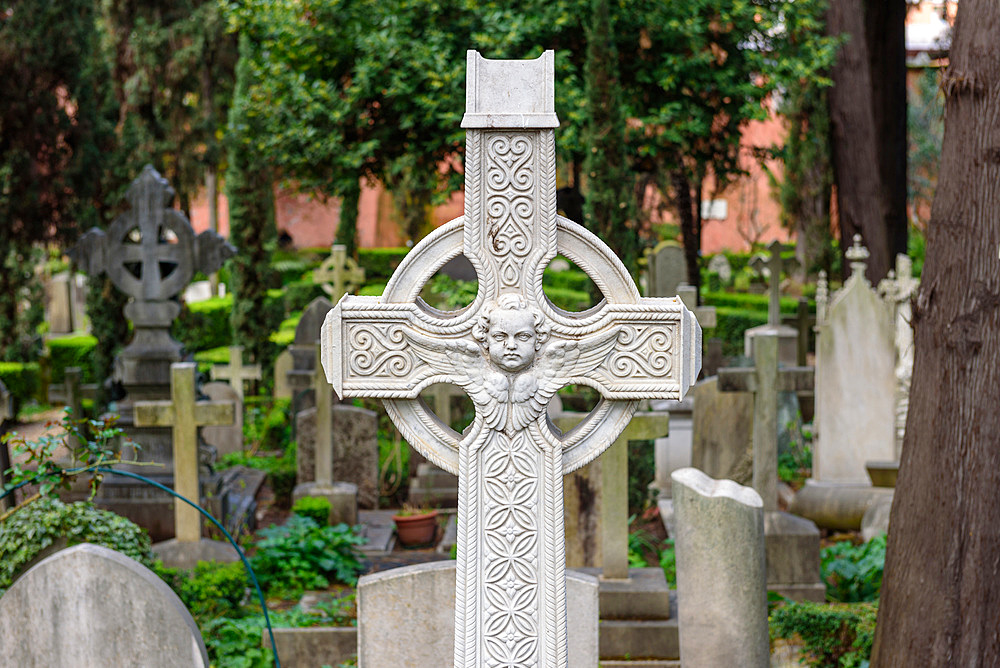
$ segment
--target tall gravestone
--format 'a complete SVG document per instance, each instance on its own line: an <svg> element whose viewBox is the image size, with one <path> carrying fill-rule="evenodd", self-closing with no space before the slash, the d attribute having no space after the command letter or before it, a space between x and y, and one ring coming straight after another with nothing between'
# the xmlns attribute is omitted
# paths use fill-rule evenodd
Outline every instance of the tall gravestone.
<svg viewBox="0 0 1000 668"><path fill-rule="evenodd" d="M679 299L641 298L632 280L613 252L595 235L556 214L555 173L554 52L548 51L535 61L492 61L468 52L464 216L430 233L400 264L381 297L346 297L329 313L323 327L323 365L337 395L379 397L407 441L439 466L459 476L455 649L455 666L530 665L540 668L567 667L567 627L563 527L563 475L591 461L614 442L644 398L680 399L700 368L700 327ZM557 252L573 261L601 284L606 300L597 310L576 316L553 308L543 294L542 271ZM477 298L466 310L442 314L424 309L417 300L421 288L444 263L461 253L473 263L479 278ZM586 383L598 389L603 399L588 420L564 436L553 431L545 409L556 390L569 383ZM437 381L461 386L475 403L476 418L465 434L458 434L435 418L419 398L420 390Z"/></svg>
<svg viewBox="0 0 1000 668"><path fill-rule="evenodd" d="M786 269L785 264L794 260L781 258L781 252L784 248L780 242L774 241L767 247L769 256L755 256L751 261L751 266L768 279L768 324L747 329L744 334L744 355L752 359L754 339L759 335L777 335L779 339L779 362L790 365L796 365L798 357L798 331L782 323L780 311L781 281L781 272Z"/></svg>
<svg viewBox="0 0 1000 668"><path fill-rule="evenodd" d="M651 249L647 249L645 253L647 265L647 295L655 297L672 297L677 295L677 288L687 280L686 261L683 248L674 241L663 241Z"/></svg>
<svg viewBox="0 0 1000 668"><path fill-rule="evenodd" d="M293 343L289 348L292 358L292 368L286 374L287 385L291 393L293 413L316 406L312 390L316 368L316 346L320 340L320 334L323 321L333 306L329 299L321 296L310 302L304 310L296 327Z"/></svg>
<svg viewBox="0 0 1000 668"><path fill-rule="evenodd" d="M147 165L129 188L125 196L132 208L113 221L107 232L94 228L86 232L69 254L81 269L93 278L106 273L116 287L131 297L123 312L133 325L133 338L115 359L114 379L123 385L127 396L117 404L118 424L131 439L142 446L136 459L163 464L159 469L143 467L137 471L169 486L173 484L173 452L170 429L165 427L137 427L133 415L133 402L168 399L170 395L171 365L183 359L182 344L171 337L170 326L181 310L176 298L198 270L207 274L217 271L225 260L235 254L236 250L215 232L206 231L196 236L186 216L180 211L170 207L175 192L152 166ZM126 480L108 480L102 487L99 502L148 529L155 538L168 538L173 528L164 518L169 518L167 497L146 486Z"/></svg>
<svg viewBox="0 0 1000 668"><path fill-rule="evenodd" d="M892 491L872 488L866 467L868 461L893 461L896 453L896 410L897 382L895 374L894 314L892 306L884 301L864 276L868 253L855 235L854 244L846 253L853 273L832 299L817 329L815 444L813 450L813 476L796 496L791 511L811 519L822 527L836 529L859 529L865 512L873 503Z"/></svg>

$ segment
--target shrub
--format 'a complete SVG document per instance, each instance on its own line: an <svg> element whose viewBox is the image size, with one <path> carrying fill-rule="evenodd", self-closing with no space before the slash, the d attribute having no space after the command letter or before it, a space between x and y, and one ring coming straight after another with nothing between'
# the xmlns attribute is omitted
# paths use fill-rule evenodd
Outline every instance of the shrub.
<svg viewBox="0 0 1000 668"><path fill-rule="evenodd" d="M45 549L53 545L61 538L65 538L70 546L82 543L92 543L118 551L148 566L152 566L151 543L146 532L129 520L108 511L99 509L87 502L64 504L56 498L45 497L20 508L0 523L0 589L9 588L18 574Z"/></svg>
<svg viewBox="0 0 1000 668"><path fill-rule="evenodd" d="M559 272L555 272L548 269L544 273L544 284L546 288L552 288L572 290L583 292L589 292L592 281L586 273L578 269L571 269Z"/></svg>
<svg viewBox="0 0 1000 668"><path fill-rule="evenodd" d="M371 248L369 249L359 249L358 254L359 264L366 270L366 281L383 280L388 280L408 252L409 248Z"/></svg>
<svg viewBox="0 0 1000 668"><path fill-rule="evenodd" d="M324 497L303 497L294 503L292 510L294 514L312 519L321 527L329 524L329 517L332 507L331 502Z"/></svg>
<svg viewBox="0 0 1000 668"><path fill-rule="evenodd" d="M767 320L767 310L761 311L740 309L729 307L717 307L717 327L704 330L704 338L718 337L723 341L723 355L730 357L742 355L744 351L744 333L746 329L766 324Z"/></svg>
<svg viewBox="0 0 1000 668"><path fill-rule="evenodd" d="M226 454L220 461L218 467L222 469L240 465L264 471L268 476L268 482L275 495L275 503L278 507L287 509L291 504L291 497L296 481L297 470L295 454L296 450L294 443L290 443L281 457L267 456L252 456L244 452Z"/></svg>
<svg viewBox="0 0 1000 668"><path fill-rule="evenodd" d="M849 541L838 542L821 550L821 576L827 586L827 595L829 599L842 602L865 602L878 600L880 592L884 568L886 544L886 535L882 534L861 545L856 545Z"/></svg>
<svg viewBox="0 0 1000 668"><path fill-rule="evenodd" d="M308 517L292 515L283 526L272 526L259 532L264 538L256 544L256 552L251 559L251 564L263 588L271 594L297 597L304 589L320 589L328 587L331 581L354 585L362 568L356 547L365 540L344 523L334 526L321 526Z"/></svg>
<svg viewBox="0 0 1000 668"><path fill-rule="evenodd" d="M251 584L243 564L239 561L227 563L211 562L200 562L190 571L168 568L157 561L153 569L175 592L195 619L239 616L243 605L247 601Z"/></svg>
<svg viewBox="0 0 1000 668"><path fill-rule="evenodd" d="M275 399L268 397L253 397L247 396L245 402L244 439L251 449L268 451L275 450L285 451L290 444L291 432L290 399Z"/></svg>
<svg viewBox="0 0 1000 668"><path fill-rule="evenodd" d="M664 541L664 546L659 556L659 564L664 572L665 578L670 588L676 588L676 561L674 543L673 539L668 539Z"/></svg>
<svg viewBox="0 0 1000 668"><path fill-rule="evenodd" d="M41 389L41 376L40 367L37 362L22 363L18 362L0 362L0 379L12 395L15 414L19 411L22 404L35 397L44 402L45 398L39 397Z"/></svg>
<svg viewBox="0 0 1000 668"><path fill-rule="evenodd" d="M720 307L727 307L738 309L763 311L766 316L769 304L769 294L754 294L734 292L702 292L702 299L705 304ZM782 314L794 315L797 311L798 305L798 298L790 297L782 297L779 301ZM815 303L811 301L809 305L811 313L815 313Z"/></svg>
<svg viewBox="0 0 1000 668"><path fill-rule="evenodd" d="M65 376L65 368L70 367L80 367L82 375L82 383L95 383L92 361L97 342L95 337L87 334L48 339L46 344L49 350L50 366L51 371L50 382L55 383L63 383Z"/></svg>
<svg viewBox="0 0 1000 668"><path fill-rule="evenodd" d="M285 284L284 301L284 308L286 312L291 312L300 311L307 307L312 300L318 297L325 296L325 292L322 290L321 286L311 281L311 279L291 282Z"/></svg>
<svg viewBox="0 0 1000 668"><path fill-rule="evenodd" d="M803 661L806 665L818 667L837 666L844 668L867 668L872 647L878 605L868 603L856 604L827 604L803 602L783 605L774 610L769 619L772 639L777 638L791 639L797 636L803 640L805 653Z"/></svg>
<svg viewBox="0 0 1000 668"><path fill-rule="evenodd" d="M185 346L188 351L202 351L232 345L233 339L230 320L233 304L233 295L227 295L185 305L172 327L172 335Z"/></svg>

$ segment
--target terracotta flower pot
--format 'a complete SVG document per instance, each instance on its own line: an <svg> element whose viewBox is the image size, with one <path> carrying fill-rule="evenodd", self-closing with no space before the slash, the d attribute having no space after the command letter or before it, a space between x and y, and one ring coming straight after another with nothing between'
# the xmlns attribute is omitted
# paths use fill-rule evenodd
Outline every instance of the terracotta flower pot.
<svg viewBox="0 0 1000 668"><path fill-rule="evenodd" d="M393 517L397 529L397 533L400 543L405 546L427 545L432 543L436 535L438 514L436 510L428 513L407 516L395 515Z"/></svg>

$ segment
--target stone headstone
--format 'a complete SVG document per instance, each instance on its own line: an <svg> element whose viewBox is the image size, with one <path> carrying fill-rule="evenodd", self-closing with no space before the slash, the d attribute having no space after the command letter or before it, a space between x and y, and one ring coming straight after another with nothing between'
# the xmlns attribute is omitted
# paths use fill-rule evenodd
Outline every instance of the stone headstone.
<svg viewBox="0 0 1000 668"><path fill-rule="evenodd" d="M137 562L117 552L92 544L81 544L48 556L24 573L0 599L0 636L3 640L3 664L11 666L142 666L146 668L188 668L209 666L206 649L197 626L179 598L161 578Z"/></svg>
<svg viewBox="0 0 1000 668"><path fill-rule="evenodd" d="M674 241L662 241L653 248L646 251L647 269L647 284L648 296L657 297L674 297L677 293L677 286L687 281L687 267L683 248Z"/></svg>
<svg viewBox="0 0 1000 668"><path fill-rule="evenodd" d="M329 297L332 302L337 302L343 295L355 291L365 281L365 272L347 252L346 246L339 244L334 244L331 248L331 255L313 272L313 279Z"/></svg>
<svg viewBox="0 0 1000 668"><path fill-rule="evenodd" d="M720 253L712 257L708 264L708 271L717 274L723 284L729 284L732 280L732 269L728 260L724 254Z"/></svg>
<svg viewBox="0 0 1000 668"><path fill-rule="evenodd" d="M219 457L236 452L243 452L244 445L243 425L244 421L243 404L242 399L230 384L223 382L208 382L201 387L201 393L212 401L232 403L234 407L234 422L230 425L212 425L201 427L201 438L207 444L215 448Z"/></svg>
<svg viewBox="0 0 1000 668"><path fill-rule="evenodd" d="M184 291L183 296L183 301L188 304L202 302L212 298L215 296L212 291L212 286L210 281L205 280L192 282Z"/></svg>
<svg viewBox="0 0 1000 668"><path fill-rule="evenodd" d="M617 257L600 239L556 214L555 175L554 51L532 61L491 61L470 50L468 56L465 215L425 238L399 266L380 297L345 297L328 316L323 327L323 366L338 396L378 396L406 440L431 461L459 477L455 665L465 668L519 663L544 668L566 668L567 652L562 476L590 462L613 443L643 399L680 399L696 377L701 363L700 326L678 299L643 299ZM416 303L417 295L442 262L462 252L476 267L480 288L474 305L451 318L441 318ZM542 289L543 268L562 250L601 285L606 301L594 312L569 314L549 308ZM558 389L571 382L593 385L605 399L596 415L568 434L555 434L548 423L547 405ZM418 396L432 382L448 382L463 388L475 404L477 420L462 436L433 417Z"/></svg>
<svg viewBox="0 0 1000 668"><path fill-rule="evenodd" d="M289 349L284 350L276 357L274 365L274 384L273 395L275 399L291 399L292 395L292 391L287 378L288 372L292 370L294 363L294 357Z"/></svg>
<svg viewBox="0 0 1000 668"><path fill-rule="evenodd" d="M327 297L318 297L310 302L304 310L296 327L294 341L289 350L293 358L292 369L286 373L286 380L292 394L293 409L303 409L315 406L313 394L309 389L313 384L313 374L316 368L316 345L320 340L320 334L323 322L333 305Z"/></svg>
<svg viewBox="0 0 1000 668"><path fill-rule="evenodd" d="M825 321L818 326L817 344L816 423L818 433L813 456L813 479L818 482L867 484L869 480L864 464L870 460L891 460L895 458L895 420L896 408L895 347L892 309L882 300L864 276L866 252L857 240L848 257L853 273L834 297L827 312Z"/></svg>
<svg viewBox="0 0 1000 668"><path fill-rule="evenodd" d="M754 339L759 335L778 336L778 359L781 364L794 365L798 364L798 332L793 328L781 323L780 303L781 287L780 289L782 271L788 271L788 263L794 264L794 260L781 258L781 251L785 249L779 242L775 241L768 246L768 256L756 256L751 259L751 266L767 279L769 287L768 324L747 329L744 334L744 355L749 358L753 358Z"/></svg>
<svg viewBox="0 0 1000 668"><path fill-rule="evenodd" d="M49 327L49 332L53 334L67 334L74 331L72 296L72 275L68 272L62 272L51 276L45 285L46 297L46 312L45 317Z"/></svg>
<svg viewBox="0 0 1000 668"><path fill-rule="evenodd" d="M332 405L332 428L331 433L333 453L331 480L349 482L358 485L358 507L369 509L378 508L379 492L379 453L377 437L377 414L373 411L338 403ZM297 479L299 483L315 480L316 407L299 412L297 416Z"/></svg>
<svg viewBox="0 0 1000 668"><path fill-rule="evenodd" d="M687 468L673 472L679 637L681 661L685 668L714 668L729 666L765 668L770 665L763 503L756 491L727 480L713 480L697 469Z"/></svg>
<svg viewBox="0 0 1000 668"><path fill-rule="evenodd" d="M358 585L358 652L359 666L406 668L451 668L456 665L454 652L456 587L456 561L439 561L394 569L360 577ZM568 665L574 668L598 668L598 582L596 577L568 570L566 577L568 644ZM508 665L524 665L518 661Z"/></svg>
<svg viewBox="0 0 1000 668"><path fill-rule="evenodd" d="M719 392L717 377L710 377L693 386L691 393L694 404L692 419L692 442L691 465L713 478L727 478L745 485L751 481L752 469L753 398L750 392Z"/></svg>
<svg viewBox="0 0 1000 668"><path fill-rule="evenodd" d="M671 480L670 476L673 471L691 466L693 435L693 419L694 401L693 392L683 400L674 402L661 402L665 405L653 405L656 410L666 410L669 414L669 435L664 438L659 438L654 441L654 454L655 476L649 486L658 501L671 498Z"/></svg>
<svg viewBox="0 0 1000 668"><path fill-rule="evenodd" d="M294 344L313 346L320 341L322 325L327 314L333 307L331 301L325 297L319 297L312 300L303 311L295 330Z"/></svg>

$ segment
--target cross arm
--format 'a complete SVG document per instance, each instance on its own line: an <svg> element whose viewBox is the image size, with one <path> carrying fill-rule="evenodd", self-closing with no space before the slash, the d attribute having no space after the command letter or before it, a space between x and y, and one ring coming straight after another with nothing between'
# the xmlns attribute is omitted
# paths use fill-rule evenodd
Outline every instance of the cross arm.
<svg viewBox="0 0 1000 668"><path fill-rule="evenodd" d="M137 427L161 427L174 426L176 419L173 401L155 401L135 402L134 407L134 420ZM204 401L195 403L194 412L194 421L196 426L230 425L234 423L235 417L235 407L233 402L221 401Z"/></svg>
<svg viewBox="0 0 1000 668"><path fill-rule="evenodd" d="M720 369L718 373L718 390L724 392L756 392L758 388L756 368L750 367ZM778 370L776 391L783 392L799 392L812 391L814 387L814 369L810 367L783 367Z"/></svg>

